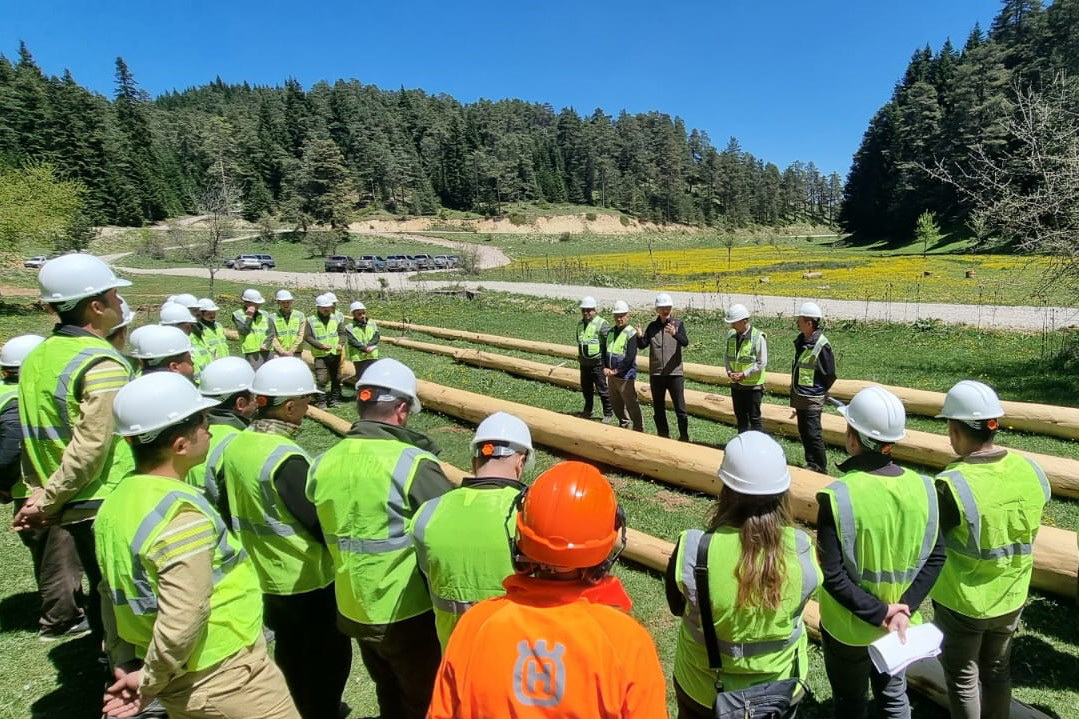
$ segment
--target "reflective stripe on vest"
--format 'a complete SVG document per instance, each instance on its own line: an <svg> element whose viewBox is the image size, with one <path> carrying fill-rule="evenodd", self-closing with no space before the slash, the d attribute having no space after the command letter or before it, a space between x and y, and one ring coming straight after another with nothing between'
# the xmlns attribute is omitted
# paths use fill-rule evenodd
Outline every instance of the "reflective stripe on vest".
<svg viewBox="0 0 1079 719"><path fill-rule="evenodd" d="M193 467L185 479L189 485L193 486L202 491L207 500L216 506L220 497L220 490L218 480L221 470L223 454L228 444L241 431L227 424L210 424L210 431L211 436L210 445L210 450L204 463Z"/></svg>
<svg viewBox="0 0 1079 719"><path fill-rule="evenodd" d="M732 329L728 331L726 346L725 359L730 365L733 372L743 372L760 360L759 348L761 339L766 335L755 327L751 327L749 340L738 344L738 332ZM759 370L747 376L741 382L735 383L741 386L752 386L763 385L765 381L764 373Z"/></svg>
<svg viewBox="0 0 1079 719"><path fill-rule="evenodd" d="M227 338L225 337L224 330L216 321L213 328L203 322L202 327L202 335L204 344L213 359L221 359L230 355Z"/></svg>
<svg viewBox="0 0 1079 719"><path fill-rule="evenodd" d="M240 324L248 324L250 331L241 338L241 351L246 354L257 353L263 349L269 332L269 319L267 314L258 310L254 316L248 317L244 311L236 310L233 314L234 320Z"/></svg>
<svg viewBox="0 0 1079 719"><path fill-rule="evenodd" d="M304 314L298 311L293 310L287 319L278 313L274 314L272 319L276 334L281 344L286 350L290 349L295 345L297 340L302 333L302 328L306 318Z"/></svg>
<svg viewBox="0 0 1079 719"><path fill-rule="evenodd" d="M580 356L591 359L600 357L600 340L599 333L605 321L600 317L596 316L586 323L582 321L577 324L577 340Z"/></svg>
<svg viewBox="0 0 1079 719"><path fill-rule="evenodd" d="M613 368L620 364L625 358L627 343L636 336L636 331L634 327L628 324L616 333L613 340L609 340L608 344L609 364Z"/></svg>
<svg viewBox="0 0 1079 719"><path fill-rule="evenodd" d="M814 383L815 373L818 363L819 356L825 347L831 344L826 336L821 334L811 349L803 347L795 362L796 374L796 386L812 387Z"/></svg>
<svg viewBox="0 0 1079 719"><path fill-rule="evenodd" d="M311 352L314 357L324 357L337 354L339 349L339 322L337 314L331 314L325 322L318 314L309 316L307 320L315 340L320 343L330 346L331 350L323 350L312 347Z"/></svg>
<svg viewBox="0 0 1079 719"><path fill-rule="evenodd" d="M366 347L373 338L378 329L377 324L369 319L363 327L358 327L354 321L346 330L349 334ZM347 359L354 361L362 361L372 359L377 359L379 356L379 350L377 345L373 348L371 352L365 352L358 348L353 347L350 342L347 346Z"/></svg>

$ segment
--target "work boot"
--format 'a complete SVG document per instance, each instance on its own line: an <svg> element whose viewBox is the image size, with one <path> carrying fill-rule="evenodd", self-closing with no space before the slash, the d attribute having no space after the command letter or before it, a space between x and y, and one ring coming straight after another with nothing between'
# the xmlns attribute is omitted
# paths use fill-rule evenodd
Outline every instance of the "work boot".
<svg viewBox="0 0 1079 719"><path fill-rule="evenodd" d="M605 414L602 420L602 423L608 425L618 425L619 421L615 417L613 414Z"/></svg>
<svg viewBox="0 0 1079 719"><path fill-rule="evenodd" d="M325 407L330 408L334 408L338 406L338 402L334 396L330 396L325 403Z"/></svg>

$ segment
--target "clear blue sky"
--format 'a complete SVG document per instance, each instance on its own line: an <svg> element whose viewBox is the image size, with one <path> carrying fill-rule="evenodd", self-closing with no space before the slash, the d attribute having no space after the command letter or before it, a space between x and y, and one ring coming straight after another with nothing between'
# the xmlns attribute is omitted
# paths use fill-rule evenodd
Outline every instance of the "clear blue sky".
<svg viewBox="0 0 1079 719"><path fill-rule="evenodd" d="M452 95L461 100L518 98L589 113L598 106L610 113L656 110L683 117L687 126L705 130L720 149L735 135L744 149L783 168L793 160L813 161L824 171L845 174L870 117L887 100L914 50L928 43L936 50L948 37L960 48L976 21L986 29L1000 6L999 0L785 0L755 3L729 0L547 0L543 2L310 0L306 2L234 0L112 0L27 1L0 0L0 52L13 59L23 39L46 74L59 74L67 67L82 85L111 96L115 56L123 56L142 87L153 95L214 80L276 85L293 75L306 87L317 81L350 78L391 90L401 86Z"/></svg>

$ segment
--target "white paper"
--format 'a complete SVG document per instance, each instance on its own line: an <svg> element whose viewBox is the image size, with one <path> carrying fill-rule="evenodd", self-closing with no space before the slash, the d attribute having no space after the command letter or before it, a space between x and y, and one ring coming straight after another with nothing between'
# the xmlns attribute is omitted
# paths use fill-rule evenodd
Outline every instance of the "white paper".
<svg viewBox="0 0 1079 719"><path fill-rule="evenodd" d="M943 637L941 631L932 623L926 623L921 625L909 627L906 631L906 644L901 643L897 632L890 632L869 645L868 651L874 665L879 672L894 676L900 673L913 663L920 660L935 657L940 654L940 647Z"/></svg>

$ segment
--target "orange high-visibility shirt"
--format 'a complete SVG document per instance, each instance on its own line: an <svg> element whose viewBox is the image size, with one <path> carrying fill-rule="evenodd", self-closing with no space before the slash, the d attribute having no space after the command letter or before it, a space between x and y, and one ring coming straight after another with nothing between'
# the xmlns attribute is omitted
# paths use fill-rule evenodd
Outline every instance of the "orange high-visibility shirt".
<svg viewBox="0 0 1079 719"><path fill-rule="evenodd" d="M514 576L504 582L508 595L482 602L465 613L452 634L440 666L427 719L667 719L665 678L652 639L640 624L621 610L630 608L629 600L618 580L610 576L596 585Z"/></svg>

